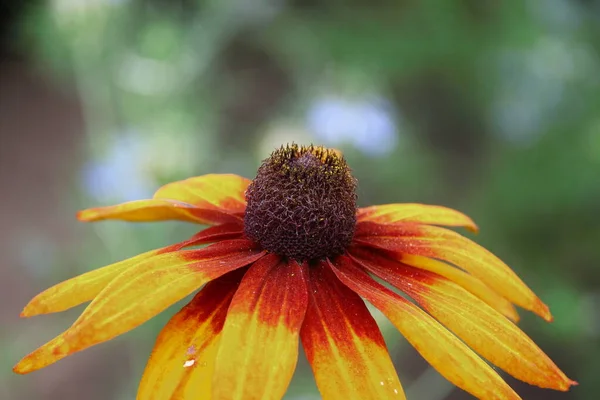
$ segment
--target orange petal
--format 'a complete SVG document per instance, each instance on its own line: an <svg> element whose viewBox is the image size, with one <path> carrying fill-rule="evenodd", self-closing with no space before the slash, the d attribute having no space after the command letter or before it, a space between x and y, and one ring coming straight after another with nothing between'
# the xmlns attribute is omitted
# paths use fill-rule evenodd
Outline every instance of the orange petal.
<svg viewBox="0 0 600 400"><path fill-rule="evenodd" d="M477 398L494 400L521 399L492 368L461 341L426 313L412 303L375 281L359 268L348 257L342 256L336 260L336 265L332 265L334 271L338 277L344 284L370 302L385 314L396 327L416 349L438 372L455 385L470 393Z"/></svg>
<svg viewBox="0 0 600 400"><path fill-rule="evenodd" d="M301 338L305 352L313 370L317 385L323 399L354 399L361 400L374 399L406 399L382 336L375 321L359 296L341 284L326 264L310 267L309 305L301 332Z"/></svg>
<svg viewBox="0 0 600 400"><path fill-rule="evenodd" d="M218 351L213 379L213 400L251 399L281 399L285 393L293 374L298 359L298 340L300 328L307 307L306 268L293 261L288 262L273 254L269 254L252 265L244 277L231 303L223 329Z"/></svg>
<svg viewBox="0 0 600 400"><path fill-rule="evenodd" d="M226 224L208 228L193 236L190 240L162 248L146 252L137 256L83 274L58 284L35 296L25 307L21 314L22 317L31 317L37 315L63 311L89 301L98 295L113 279L126 270L147 259L160 254L176 251L189 246L242 237L242 228L237 224Z"/></svg>
<svg viewBox="0 0 600 400"><path fill-rule="evenodd" d="M69 329L27 356L14 367L16 373L28 373L51 364L73 353L113 338L138 326L189 294L207 282L233 270L249 264L262 257L264 253L254 249L254 244L246 240L232 240L218 243L200 250L187 250L159 255L145 260L120 274L104 288Z"/></svg>
<svg viewBox="0 0 600 400"><path fill-rule="evenodd" d="M479 279L499 294L511 302L535 313L550 322L552 317L548 308L512 270L498 258L484 248L455 232L442 228L417 224L385 225L366 222L357 225L356 242L393 252L437 258L459 266Z"/></svg>
<svg viewBox="0 0 600 400"><path fill-rule="evenodd" d="M390 204L373 206L359 209L357 216L357 221L368 221L382 223L412 222L433 225L451 226L464 227L473 232L477 232L478 228L471 218L460 212L446 207L441 206L412 203L404 203L400 204Z"/></svg>
<svg viewBox="0 0 600 400"><path fill-rule="evenodd" d="M393 255L400 261L405 264L438 274L454 282L479 298L514 322L518 322L520 318L514 306L509 301L498 294L478 279L467 273L446 263L430 258L405 254ZM373 249L355 249L350 252L360 259L370 259Z"/></svg>
<svg viewBox="0 0 600 400"><path fill-rule="evenodd" d="M245 270L237 270L209 283L180 311L168 322L159 335L141 380L137 396L137 400L192 399L211 398L212 378L221 331L226 317L228 308Z"/></svg>
<svg viewBox="0 0 600 400"><path fill-rule="evenodd" d="M215 224L231 222L241 222L241 215L244 211L246 206L244 194L250 180L231 174L211 174L192 178L168 184L160 188L150 200L144 200L134 201L112 206L87 209L79 212L77 217L83 221L95 221L109 219L117 219L129 221L142 222L169 220L180 220L204 224Z"/></svg>
<svg viewBox="0 0 600 400"><path fill-rule="evenodd" d="M374 256L370 259L364 259L358 262L373 273L410 296L422 307L454 333L473 349L489 361L515 377L528 383L545 388L566 391L573 383L530 338L517 327L492 308L459 286L439 275L402 264L384 257Z"/></svg>

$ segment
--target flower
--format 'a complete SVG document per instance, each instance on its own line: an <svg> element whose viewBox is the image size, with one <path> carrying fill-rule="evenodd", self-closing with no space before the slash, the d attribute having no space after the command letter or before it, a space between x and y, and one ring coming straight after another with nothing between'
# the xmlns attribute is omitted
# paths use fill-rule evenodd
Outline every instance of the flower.
<svg viewBox="0 0 600 400"><path fill-rule="evenodd" d="M204 175L160 187L152 199L81 211L78 216L83 221L118 219L129 221L181 220L210 226L188 240L80 275L40 293L23 309L22 317L61 311L91 300L88 307L69 329L21 360L13 370L25 374L47 366L67 356L131 330L205 285L167 324L160 333L140 383L137 399L281 399L294 372L301 340L323 399L404 399L404 393L379 330L362 299L381 310L421 355L450 382L481 399L520 399L483 358L522 381L541 387L564 391L574 384L514 323L519 319L514 304L552 321L548 307L498 258L468 239L439 225L478 230L471 218L445 207L416 204L391 204L356 209L356 182L340 153L322 147L290 145L277 150L263 162L253 182L235 175ZM374 275L404 293L404 297L373 279ZM204 248L189 248L212 243Z"/></svg>
<svg viewBox="0 0 600 400"><path fill-rule="evenodd" d="M390 106L386 100L375 96L368 98L353 99L330 95L316 100L308 111L307 124L317 137L334 146L340 145L345 142L352 143L355 148L370 156L382 156L391 153L395 148L399 139L397 122L392 115Z"/></svg>

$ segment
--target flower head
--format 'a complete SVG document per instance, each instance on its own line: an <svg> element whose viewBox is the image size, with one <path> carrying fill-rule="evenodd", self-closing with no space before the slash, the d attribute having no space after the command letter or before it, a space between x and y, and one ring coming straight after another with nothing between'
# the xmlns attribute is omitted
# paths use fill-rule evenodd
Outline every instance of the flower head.
<svg viewBox="0 0 600 400"><path fill-rule="evenodd" d="M204 175L160 187L152 199L81 211L78 216L83 221L118 219L129 221L181 220L210 226L188 240L142 254L62 282L36 296L23 310L22 317L55 312L92 301L70 328L20 361L13 370L25 374L49 365L73 353L105 341L133 329L191 293L199 291L192 300L170 320L159 335L138 389L138 399L281 399L296 367L299 340L303 346L324 399L352 398L361 399L405 398L383 338L363 299L380 309L427 361L452 383L481 399L520 399L485 360L519 379L541 387L564 391L574 384L514 323L519 319L514 304L531 311L550 321L552 317L547 307L502 261L470 240L441 226L462 227L475 231L477 227L467 216L445 207L416 204L393 204L356 209L355 180L339 152L319 147L291 145L277 150L264 161L253 181L234 175ZM377 277L404 293L404 297L373 279ZM208 243L201 249L188 248Z"/></svg>
<svg viewBox="0 0 600 400"><path fill-rule="evenodd" d="M306 148L293 145L275 151L261 166L256 177L248 187L246 194L247 205L244 218L244 229L247 236L268 251L302 262L334 257L343 253L352 240L356 224L356 183L344 159L333 150L310 146Z"/></svg>

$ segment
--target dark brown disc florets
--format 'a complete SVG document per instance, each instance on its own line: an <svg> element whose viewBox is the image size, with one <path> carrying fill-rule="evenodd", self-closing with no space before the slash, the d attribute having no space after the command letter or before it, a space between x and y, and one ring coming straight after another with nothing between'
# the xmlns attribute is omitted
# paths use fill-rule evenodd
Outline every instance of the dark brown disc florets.
<svg viewBox="0 0 600 400"><path fill-rule="evenodd" d="M255 178L246 191L247 207L244 220L246 235L268 251L300 261L309 261L341 254L349 244L353 236L356 222L356 181L352 176L344 159L333 150L314 146L300 146L293 144L276 150L262 163Z"/></svg>

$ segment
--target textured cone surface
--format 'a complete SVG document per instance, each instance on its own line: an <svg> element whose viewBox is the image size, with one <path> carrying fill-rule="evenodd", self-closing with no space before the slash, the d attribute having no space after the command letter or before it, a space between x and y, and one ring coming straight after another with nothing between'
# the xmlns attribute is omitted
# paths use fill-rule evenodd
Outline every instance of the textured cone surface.
<svg viewBox="0 0 600 400"><path fill-rule="evenodd" d="M323 147L290 145L277 150L261 164L255 179L249 186L246 193L247 207L245 217L245 232L248 237L257 242L268 251L300 261L315 260L341 254L353 238L356 221L356 181L352 176L345 160L334 151Z"/></svg>

